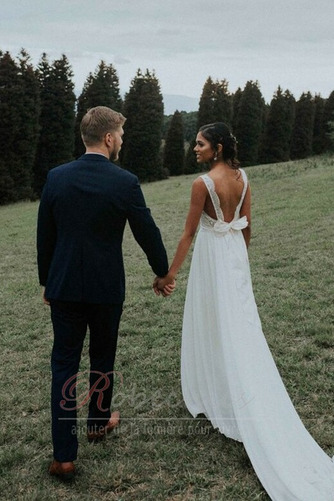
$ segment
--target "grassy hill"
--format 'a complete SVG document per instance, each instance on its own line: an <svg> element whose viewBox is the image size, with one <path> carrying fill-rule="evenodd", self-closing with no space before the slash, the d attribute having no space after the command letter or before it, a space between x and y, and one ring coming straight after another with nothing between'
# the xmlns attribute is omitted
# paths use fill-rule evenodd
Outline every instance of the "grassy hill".
<svg viewBox="0 0 334 501"><path fill-rule="evenodd" d="M142 252L127 229L124 241L124 254L127 273L127 294L121 326L116 368L115 407L120 409L123 419L120 429L103 444L94 447L85 440L85 407L79 411L80 447L78 461L78 476L72 485L64 485L46 474L51 455L49 396L50 376L49 360L52 341L52 332L48 308L42 305L36 271L35 234L38 203L19 203L0 208L1 289L0 440L0 490L2 499L29 500L167 500L171 501L196 500L252 501L269 499L257 479L242 445L221 435L204 419L191 419L183 403L180 387L180 339L184 298L191 255L187 259L179 275L175 295L166 299L154 296L151 287L153 276ZM290 163L252 167L246 170L252 186L252 239L249 251L254 290L265 334L287 389L306 427L329 455L334 455L334 345L333 266L334 244L334 159L325 157ZM160 228L171 259L182 230L188 207L191 183L195 176L181 176L143 186L147 202ZM88 387L87 342L83 354L78 394L83 398Z"/></svg>

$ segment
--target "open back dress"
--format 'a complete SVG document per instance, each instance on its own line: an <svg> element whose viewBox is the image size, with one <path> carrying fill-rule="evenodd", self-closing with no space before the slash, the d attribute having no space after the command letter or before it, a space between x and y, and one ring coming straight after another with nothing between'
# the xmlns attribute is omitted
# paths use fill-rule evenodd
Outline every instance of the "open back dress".
<svg viewBox="0 0 334 501"><path fill-rule="evenodd" d="M186 295L183 324L181 358L181 377L183 397L187 407L193 417L203 413L222 434L243 443L258 478L273 501L334 501L334 462L320 447L306 430L291 401L277 369L263 333L253 293L247 250L242 231L248 224L246 216L240 218L240 212L247 188L247 175L240 169L244 184L241 198L231 222L224 221L224 217L212 178L206 174L201 177L206 186L215 209L217 219L212 218L203 211L194 248Z"/></svg>

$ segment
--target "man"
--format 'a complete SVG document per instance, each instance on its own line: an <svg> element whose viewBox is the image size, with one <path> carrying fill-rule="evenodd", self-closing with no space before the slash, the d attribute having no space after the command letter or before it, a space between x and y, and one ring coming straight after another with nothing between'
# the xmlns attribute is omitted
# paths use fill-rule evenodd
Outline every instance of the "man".
<svg viewBox="0 0 334 501"><path fill-rule="evenodd" d="M76 414L75 386L84 338L88 326L90 334L90 399L87 426L87 436L90 441L97 441L119 424L119 411L110 412L113 381L113 370L119 325L125 293L125 285L122 246L123 233L127 220L136 240L142 248L154 273L160 277L166 276L168 269L167 257L160 233L146 205L137 177L111 162L117 160L122 143L123 127L126 117L106 107L100 106L88 110L81 123L81 134L87 152L77 160L53 169L49 172L40 202L37 232L38 267L40 284L45 287L43 297L46 304L50 305L54 336L54 341L51 358L52 380L51 400L54 459L48 471L65 479L72 477L75 471L74 461L77 457ZM74 398L70 399L65 395L74 388Z"/></svg>

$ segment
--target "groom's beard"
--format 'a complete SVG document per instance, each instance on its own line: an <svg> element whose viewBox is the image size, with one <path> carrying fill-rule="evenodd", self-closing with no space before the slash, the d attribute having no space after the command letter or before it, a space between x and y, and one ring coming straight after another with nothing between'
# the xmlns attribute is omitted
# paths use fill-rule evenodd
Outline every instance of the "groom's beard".
<svg viewBox="0 0 334 501"><path fill-rule="evenodd" d="M110 156L110 160L113 161L117 161L119 157L119 156L118 152L112 152Z"/></svg>

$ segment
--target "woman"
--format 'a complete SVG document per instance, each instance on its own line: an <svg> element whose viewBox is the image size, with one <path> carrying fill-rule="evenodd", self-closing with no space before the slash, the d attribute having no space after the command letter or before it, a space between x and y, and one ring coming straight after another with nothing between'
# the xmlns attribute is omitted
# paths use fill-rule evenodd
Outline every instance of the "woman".
<svg viewBox="0 0 334 501"><path fill-rule="evenodd" d="M224 123L216 123L200 127L194 149L198 161L210 164L210 173L198 177L193 183L189 213L173 262L166 277L155 282L155 292L168 295L172 290L176 276L187 254L199 223L200 227L195 244L188 283L183 323L181 359L181 376L183 396L187 407L193 416L203 413L223 434L243 443L259 479L273 501L334 501L334 464L308 433L297 414L283 384L263 334L253 293L247 251L250 239L250 208L251 196L246 174L239 166L236 156L236 140Z"/></svg>

